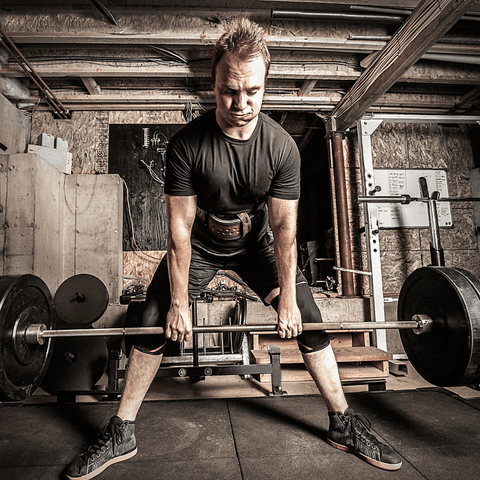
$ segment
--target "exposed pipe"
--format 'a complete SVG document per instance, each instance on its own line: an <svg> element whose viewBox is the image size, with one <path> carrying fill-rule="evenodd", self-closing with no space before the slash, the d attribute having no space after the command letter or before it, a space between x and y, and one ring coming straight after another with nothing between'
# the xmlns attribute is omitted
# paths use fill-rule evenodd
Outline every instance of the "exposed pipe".
<svg viewBox="0 0 480 480"><path fill-rule="evenodd" d="M41 90L45 99L60 118L65 119L71 118L70 113L57 98L43 80L25 58L5 32L0 27L0 34L5 39L4 46L11 56L14 57L19 65Z"/></svg>
<svg viewBox="0 0 480 480"><path fill-rule="evenodd" d="M383 13L387 13L403 15L407 16L412 13L413 9L394 9L370 6L356 5L350 5L350 10L368 12ZM475 21L480 21L480 17L478 16L478 12L466 12L466 14L460 18L460 20Z"/></svg>
<svg viewBox="0 0 480 480"><path fill-rule="evenodd" d="M350 6L350 9L359 11L372 12L363 14L358 13L336 12L322 12L306 10L298 10L272 9L271 14L271 18L287 19L306 20L339 21L347 21L373 23L396 24L403 23L412 12L409 10L402 10L372 7L354 6ZM470 15L465 15L459 19L464 20L478 22L480 21L480 17L474 13Z"/></svg>
<svg viewBox="0 0 480 480"><path fill-rule="evenodd" d="M343 145L343 133L334 132L331 136L333 149L333 162L335 186L335 193L339 235L340 259L341 267L352 271L353 267L351 245L350 226L348 216L348 208L345 169L345 163ZM341 270L342 286L342 296L355 296L352 272Z"/></svg>
<svg viewBox="0 0 480 480"><path fill-rule="evenodd" d="M480 45L480 38L470 38L466 37L456 38L442 37L444 38L439 39L437 43L456 44L464 45L465 44ZM392 36L388 35L384 36L364 35L349 35L348 40L376 41L387 41L391 40Z"/></svg>
<svg viewBox="0 0 480 480"><path fill-rule="evenodd" d="M480 65L480 56L467 55L441 54L431 53L427 53L421 56L421 60L430 60L446 62L468 64L476 65ZM366 57L360 62L360 66L364 68L368 68L379 55L381 51L376 51Z"/></svg>
<svg viewBox="0 0 480 480"><path fill-rule="evenodd" d="M360 14L350 13L324 12L308 11L288 10L271 9L271 18L286 19L309 20L337 21L340 22L349 21L371 23L396 24L403 23L405 16L403 15L398 16L390 15Z"/></svg>

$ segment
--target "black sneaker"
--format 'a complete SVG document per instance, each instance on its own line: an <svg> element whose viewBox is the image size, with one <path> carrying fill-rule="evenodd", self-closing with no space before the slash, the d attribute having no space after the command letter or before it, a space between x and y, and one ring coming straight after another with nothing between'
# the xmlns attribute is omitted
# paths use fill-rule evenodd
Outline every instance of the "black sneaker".
<svg viewBox="0 0 480 480"><path fill-rule="evenodd" d="M126 460L134 456L137 452L136 441L134 433L135 422L127 421L123 421L119 417L115 416L111 418L109 423L105 425L96 442L84 453L71 463L65 472L68 479L73 480L89 480L99 474L112 464Z"/></svg>
<svg viewBox="0 0 480 480"><path fill-rule="evenodd" d="M327 436L327 442L334 447L344 451L354 453L368 463L380 468L387 470L396 470L400 468L402 464L402 460L399 454L388 446L380 442L370 431L370 422L363 416L355 413L351 408L347 408L344 414L337 412L333 413L329 411L330 423L329 430Z"/></svg>

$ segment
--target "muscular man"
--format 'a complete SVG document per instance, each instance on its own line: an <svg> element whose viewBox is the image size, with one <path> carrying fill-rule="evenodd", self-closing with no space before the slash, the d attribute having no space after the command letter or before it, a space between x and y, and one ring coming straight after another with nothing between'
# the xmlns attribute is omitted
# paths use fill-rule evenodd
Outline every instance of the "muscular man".
<svg viewBox="0 0 480 480"><path fill-rule="evenodd" d="M216 108L191 122L172 138L168 147L165 192L168 226L167 254L160 264L148 289L142 326L164 326L166 334L157 336L140 336L130 354L124 390L117 413L104 428L96 442L69 466L66 476L71 479L91 479L111 464L133 457L137 451L134 429L136 415L161 363L162 355L167 339L180 342L192 338L192 325L190 305L220 269L236 271L267 305L271 305L278 312L278 333L281 338L296 338L306 366L326 403L330 419L327 441L335 447L358 455L375 466L389 470L399 469L402 462L398 454L375 438L364 421L348 407L342 388L334 355L327 335L320 331L302 331L302 323L323 321L308 286L297 266L296 229L299 186L300 156L294 141L279 125L260 112L270 63L270 58L261 27L244 18L239 18L216 43L212 60L212 74Z"/></svg>

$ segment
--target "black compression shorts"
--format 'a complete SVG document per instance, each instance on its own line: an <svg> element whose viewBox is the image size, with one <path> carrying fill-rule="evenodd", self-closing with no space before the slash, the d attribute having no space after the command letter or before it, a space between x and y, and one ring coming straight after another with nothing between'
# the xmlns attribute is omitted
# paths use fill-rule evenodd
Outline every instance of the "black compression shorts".
<svg viewBox="0 0 480 480"><path fill-rule="evenodd" d="M266 239L262 247L241 256L220 257L192 248L192 252L189 276L189 299L190 303L201 294L219 270L228 270L233 271L264 301L271 291L279 287L278 282L278 276L272 242ZM165 328L167 315L171 302L167 260L164 256L148 288L144 310L139 326L161 326ZM307 282L297 266L297 303L302 316L302 323L321 323L322 319L320 311L315 302ZM305 331L297 337L301 352L318 351L330 345L327 334L322 331ZM156 350L166 342L166 337L162 335L141 335L135 339L135 346L144 353ZM274 299L271 304L276 309L279 300Z"/></svg>

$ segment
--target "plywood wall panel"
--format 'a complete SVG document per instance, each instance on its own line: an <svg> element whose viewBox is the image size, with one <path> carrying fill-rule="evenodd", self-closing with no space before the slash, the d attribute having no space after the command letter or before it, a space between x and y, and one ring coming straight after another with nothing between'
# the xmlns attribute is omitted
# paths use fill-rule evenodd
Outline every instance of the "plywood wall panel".
<svg viewBox="0 0 480 480"><path fill-rule="evenodd" d="M374 168L409 168L408 162L406 134L406 125L398 123L387 123L382 125L371 137L372 147L372 153Z"/></svg>
<svg viewBox="0 0 480 480"><path fill-rule="evenodd" d="M63 228L61 221L60 213L63 203L63 185L64 175L60 173L48 163L36 155L36 161L35 194L35 234L33 259L35 272L42 272L42 278L52 291L56 291L59 285L57 283L63 272L63 249L61 232Z"/></svg>
<svg viewBox="0 0 480 480"><path fill-rule="evenodd" d="M6 255L11 257L11 267L15 264L14 257L22 256L29 257L33 265L34 228L35 222L35 191L36 167L35 156L28 154L8 155L8 181L6 205L6 211L7 225L5 241L6 241Z"/></svg>
<svg viewBox="0 0 480 480"><path fill-rule="evenodd" d="M166 251L151 251L143 253L136 251L130 251L128 252L124 252L123 257L123 265L124 263L123 274L126 276L131 276L145 279L149 284L157 268ZM124 280L124 285L132 284L132 281Z"/></svg>
<svg viewBox="0 0 480 480"><path fill-rule="evenodd" d="M75 274L86 273L96 276L104 282L109 292L111 302L117 303L121 292L122 263L123 257L121 243L121 224L123 199L120 178L116 175L76 175L76 200L75 251Z"/></svg>

